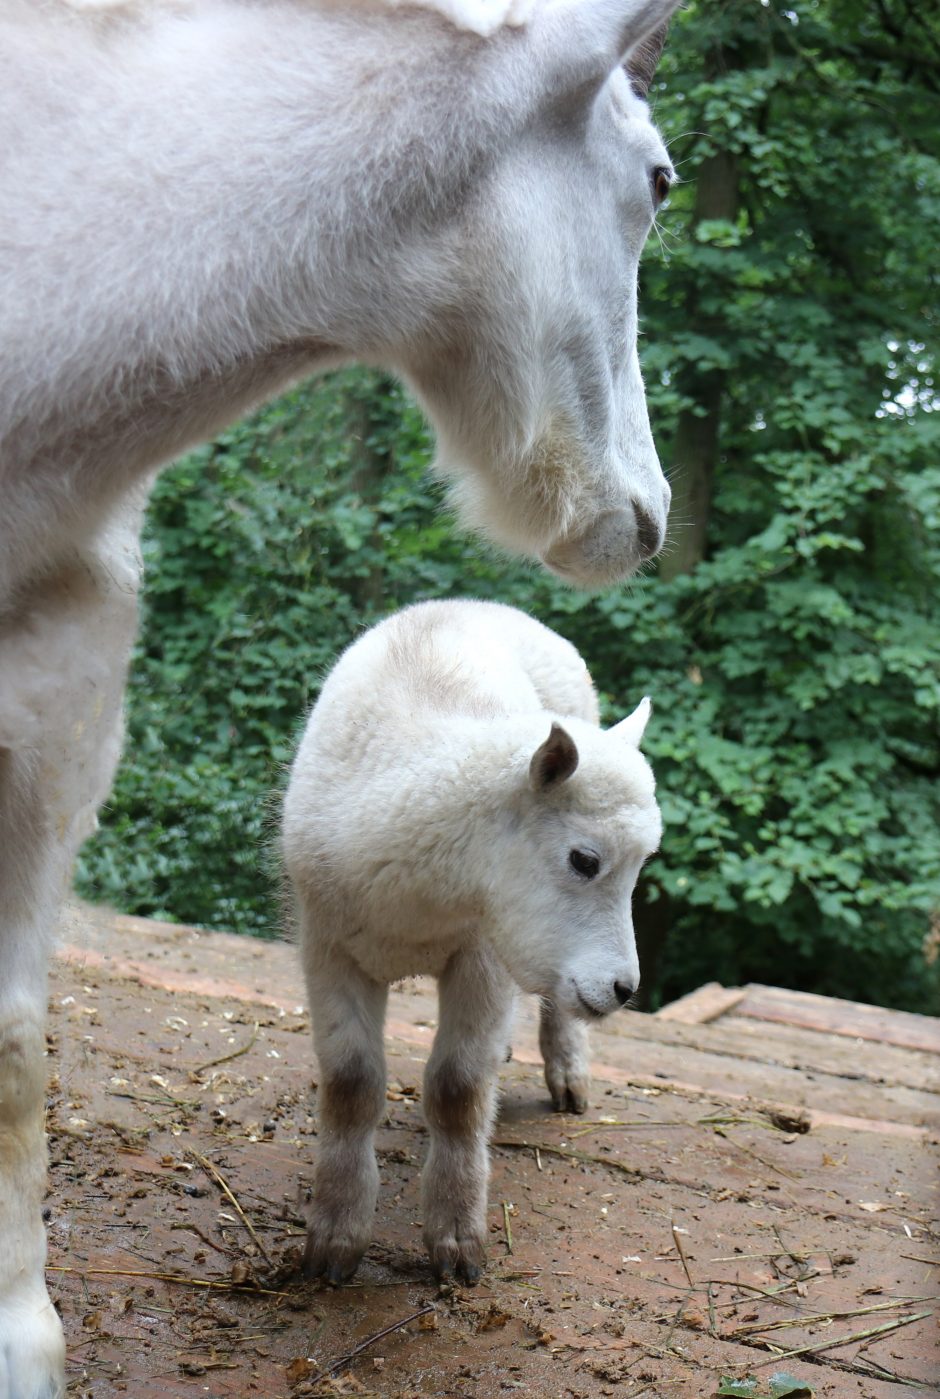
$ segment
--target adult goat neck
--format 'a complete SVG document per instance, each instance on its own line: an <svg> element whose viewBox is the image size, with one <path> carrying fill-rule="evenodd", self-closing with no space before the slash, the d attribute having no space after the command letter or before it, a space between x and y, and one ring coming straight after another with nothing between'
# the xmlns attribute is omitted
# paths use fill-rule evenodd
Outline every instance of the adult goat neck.
<svg viewBox="0 0 940 1399"><path fill-rule="evenodd" d="M0 845L0 1399L55 1399L64 1392L63 1333L44 1286L43 1181L44 1019L47 958L73 857L107 791L120 748L122 687L135 627L139 517L152 471L266 397L317 368L357 359L400 372L425 404L437 430L439 464L467 521L577 583L602 583L624 575L660 546L669 498L651 440L636 354L636 261L672 169L641 98L670 0L537 0L526 25L482 36L459 30L436 10L294 0L0 1ZM489 8L486 0L436 0L457 24Z"/></svg>
<svg viewBox="0 0 940 1399"><path fill-rule="evenodd" d="M438 459L464 521L580 585L604 585L626 575L661 547L670 495L654 449L636 351L637 261L672 168L640 95L652 77L646 41L675 0L584 0L536 5L528 24L480 38L425 10L293 0L137 0L128 4L4 1L0 33L0 129L5 133L0 192L6 253L0 264L3 354L0 384L1 595L89 526L128 486L299 377L350 360L379 364L407 380L437 429ZM635 53L633 83L620 60Z"/></svg>

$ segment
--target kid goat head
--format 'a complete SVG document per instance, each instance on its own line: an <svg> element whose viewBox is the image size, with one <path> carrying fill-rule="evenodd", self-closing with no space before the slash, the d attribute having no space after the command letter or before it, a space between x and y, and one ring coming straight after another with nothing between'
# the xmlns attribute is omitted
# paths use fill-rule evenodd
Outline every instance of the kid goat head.
<svg viewBox="0 0 940 1399"><path fill-rule="evenodd" d="M561 1011L583 1020L598 1019L626 1004L637 989L640 977L631 910L632 896L641 867L660 844L661 823L652 771L638 748L652 706L645 698L634 713L606 733L577 718L552 723L550 735L536 750L529 765L527 783L510 801L510 819L515 829L505 843L504 879L493 893L494 920L500 928L501 953L520 986L549 1000Z"/></svg>

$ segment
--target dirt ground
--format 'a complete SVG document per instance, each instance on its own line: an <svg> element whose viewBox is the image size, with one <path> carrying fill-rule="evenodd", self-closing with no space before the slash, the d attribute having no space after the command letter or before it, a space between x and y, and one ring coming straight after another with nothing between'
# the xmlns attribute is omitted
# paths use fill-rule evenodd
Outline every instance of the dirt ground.
<svg viewBox="0 0 940 1399"><path fill-rule="evenodd" d="M754 988L678 1004L670 1016L619 1016L597 1032L593 1108L584 1119L552 1114L538 1064L532 1008L522 1012L492 1154L490 1267L478 1287L440 1292L429 1274L420 1239L418 1172L425 1145L419 1083L436 1012L432 989L419 983L396 991L390 1008L388 1113L377 1140L382 1185L373 1244L353 1283L334 1291L297 1276L316 1142L315 1066L293 949L85 910L72 914L51 985L49 1279L67 1331L69 1395L296 1399L335 1394L493 1399L521 1390L544 1396L710 1396L725 1393L889 1397L940 1393L936 1298L940 1266L937 1184L940 1022Z"/></svg>

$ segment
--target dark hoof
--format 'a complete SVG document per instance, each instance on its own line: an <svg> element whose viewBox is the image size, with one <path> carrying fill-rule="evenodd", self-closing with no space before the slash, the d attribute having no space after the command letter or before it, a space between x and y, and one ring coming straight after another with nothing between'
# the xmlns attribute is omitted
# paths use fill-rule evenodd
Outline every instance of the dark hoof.
<svg viewBox="0 0 940 1399"><path fill-rule="evenodd" d="M449 1261L439 1265L432 1265L435 1278L442 1290L451 1291L457 1283L475 1287L483 1275L485 1264L472 1261L468 1259L458 1258L455 1263Z"/></svg>
<svg viewBox="0 0 940 1399"><path fill-rule="evenodd" d="M565 1092L563 1097L553 1098L552 1105L555 1113L582 1115L587 1111L588 1105L587 1099L579 1095L575 1095L570 1089Z"/></svg>
<svg viewBox="0 0 940 1399"><path fill-rule="evenodd" d="M333 1260L325 1253L319 1250L311 1249L308 1244L302 1266L302 1275L308 1281L322 1280L331 1286L338 1287L353 1276L360 1260L357 1258L351 1265Z"/></svg>

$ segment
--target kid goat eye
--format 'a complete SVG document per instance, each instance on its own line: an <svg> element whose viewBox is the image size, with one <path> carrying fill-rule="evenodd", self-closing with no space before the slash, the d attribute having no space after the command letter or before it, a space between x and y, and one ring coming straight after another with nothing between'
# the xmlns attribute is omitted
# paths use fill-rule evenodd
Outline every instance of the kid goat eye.
<svg viewBox="0 0 940 1399"><path fill-rule="evenodd" d="M596 855L575 849L570 852L569 863L576 873L587 879L592 879L599 873L600 861Z"/></svg>

